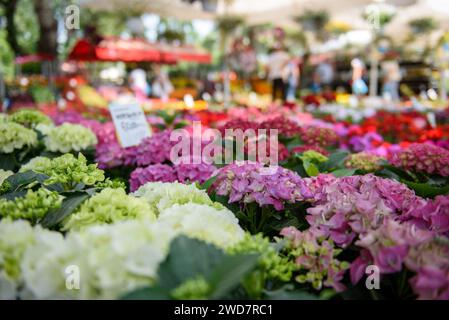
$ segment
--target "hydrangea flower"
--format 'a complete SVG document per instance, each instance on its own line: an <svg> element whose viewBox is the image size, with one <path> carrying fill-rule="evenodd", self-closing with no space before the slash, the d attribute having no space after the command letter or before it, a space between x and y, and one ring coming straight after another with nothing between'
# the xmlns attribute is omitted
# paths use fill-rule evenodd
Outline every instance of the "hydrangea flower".
<svg viewBox="0 0 449 320"><path fill-rule="evenodd" d="M162 211L159 216L158 223L178 234L182 234L205 241L209 243L214 244L221 248L226 248L234 245L243 239L244 235L244 231L239 225L239 221L231 211L225 208L218 209L207 205L191 203L180 205L176 204Z"/></svg>
<svg viewBox="0 0 449 320"><path fill-rule="evenodd" d="M171 166L163 164L157 164L142 168L138 168L133 171L130 176L129 182L131 191L135 191L142 185L148 182L173 182L177 180L176 172Z"/></svg>
<svg viewBox="0 0 449 320"><path fill-rule="evenodd" d="M193 203L211 206L220 209L224 207L221 204L212 202L205 190L200 190L193 184L184 184L176 182L172 183L154 182L148 182L138 188L132 195L143 199L148 202L152 209L159 214L164 210L176 204L183 205L181 204Z"/></svg>
<svg viewBox="0 0 449 320"><path fill-rule="evenodd" d="M70 188L80 183L90 186L105 180L104 173L103 171L97 168L96 164L87 164L87 160L81 153L76 157L70 153L51 159L44 157L37 157L30 160L30 162L23 166L19 171L24 172L31 170L35 172L44 174L49 176L50 178L45 181L46 184L58 183L62 183L66 188Z"/></svg>
<svg viewBox="0 0 449 320"><path fill-rule="evenodd" d="M277 279L286 282L290 281L293 273L296 269L295 264L286 257L280 255L275 247L276 243L271 243L268 237L264 237L261 233L252 236L250 233L245 233L243 240L231 247L227 249L227 252L231 254L248 254L255 253L260 255L258 263L258 269L262 271L263 273L264 280L271 279Z"/></svg>
<svg viewBox="0 0 449 320"><path fill-rule="evenodd" d="M173 236L171 231L148 221L131 220L108 225L94 226L87 228L80 232L69 232L66 238L57 232L41 234L37 228L36 242L26 250L21 263L23 278L23 286L29 294L21 298L48 299L116 299L128 292L137 288L150 285L154 282L158 266L164 259L167 253L170 240ZM67 270L74 267L78 268L80 276L79 290L66 290Z"/></svg>
<svg viewBox="0 0 449 320"><path fill-rule="evenodd" d="M291 151L291 153L303 153L310 150L317 152L325 156L329 156L330 152L325 149L319 146L315 145L302 145L300 146L294 147Z"/></svg>
<svg viewBox="0 0 449 320"><path fill-rule="evenodd" d="M170 160L170 154L172 147L175 143L170 141L171 130L165 130L154 134L150 137L142 141L137 147L135 151L135 156L137 165L142 166L146 166L152 164L157 164L165 162Z"/></svg>
<svg viewBox="0 0 449 320"><path fill-rule="evenodd" d="M63 230L80 230L92 225L109 224L123 220L136 219L144 219L155 220L155 214L147 202L142 199L127 195L124 189L116 189L106 188L99 193L93 196L83 203L80 208L63 222Z"/></svg>
<svg viewBox="0 0 449 320"><path fill-rule="evenodd" d="M19 220L13 222L7 219L2 219L0 222L0 299L15 299L17 290L22 280L22 274L20 264L25 251L34 241L34 230L27 221Z"/></svg>
<svg viewBox="0 0 449 320"><path fill-rule="evenodd" d="M121 166L134 166L137 160L136 155L136 147L122 148L118 142L110 142L112 143L102 144L98 145L96 149L96 161L98 164L99 168L104 169L113 168Z"/></svg>
<svg viewBox="0 0 449 320"><path fill-rule="evenodd" d="M433 231L439 234L444 234L449 237L449 195L439 195L434 200L430 199L415 206L411 207L405 216L401 217L402 220L407 220L422 228Z"/></svg>
<svg viewBox="0 0 449 320"><path fill-rule="evenodd" d="M63 197L56 192L50 191L44 188L41 188L36 191L29 189L26 194L22 197L15 198L14 200L0 199L0 217L15 219L24 219L29 220L35 223L45 216L50 210L61 207Z"/></svg>
<svg viewBox="0 0 449 320"><path fill-rule="evenodd" d="M292 137L299 136L301 132L301 127L297 123L282 116L277 117L269 120L264 121L260 124L259 128L266 129L268 135L270 129L274 129L278 130L278 135L290 138Z"/></svg>
<svg viewBox="0 0 449 320"><path fill-rule="evenodd" d="M213 185L213 189L220 195L229 197L229 203L237 202L248 203L257 202L260 206L273 205L276 210L282 210L285 203L294 203L303 199L299 187L303 181L295 172L279 167L265 167L260 163L247 161L242 163L235 162L220 169L217 175L217 178Z"/></svg>
<svg viewBox="0 0 449 320"><path fill-rule="evenodd" d="M207 298L212 289L210 285L204 277L200 275L194 278L187 280L176 288L172 290L170 294L172 298L180 300L202 300Z"/></svg>
<svg viewBox="0 0 449 320"><path fill-rule="evenodd" d="M437 146L432 144L422 143L416 143L410 145L408 148L396 153L392 154L389 160L394 166L400 167L410 171L423 172L430 174L437 174L445 177L449 175L449 150Z"/></svg>
<svg viewBox="0 0 449 320"><path fill-rule="evenodd" d="M363 135L358 135L354 136L349 140L349 144L355 152L369 151L374 150L376 146L380 145L384 140L382 136L375 132L369 132Z"/></svg>
<svg viewBox="0 0 449 320"><path fill-rule="evenodd" d="M355 176L336 178L329 175L321 175L317 177L304 179L306 187L302 189L302 194L312 203L313 207L307 209L308 216L306 218L314 231L321 235L328 236L337 244L341 246L349 245L357 235L379 227L382 223L384 217L389 216L394 217L406 212L412 207L426 201L416 196L414 192L402 184L393 180L381 178L369 174L362 176Z"/></svg>
<svg viewBox="0 0 449 320"><path fill-rule="evenodd" d="M337 134L333 130L329 128L310 126L302 130L301 138L305 145L314 145L322 147L326 147L331 146L337 143L338 139Z"/></svg>
<svg viewBox="0 0 449 320"><path fill-rule="evenodd" d="M84 126L66 123L60 126L52 128L44 138L45 146L49 151L56 152L66 153L72 151L81 151L93 146L97 145L97 139L94 133L89 129Z"/></svg>
<svg viewBox="0 0 449 320"><path fill-rule="evenodd" d="M385 159L384 158L371 154L367 152L362 152L358 153L349 155L345 161L345 165L347 168L363 170L369 172L373 172L382 169L381 161Z"/></svg>
<svg viewBox="0 0 449 320"><path fill-rule="evenodd" d="M0 122L0 153L11 153L15 151L15 150L19 150L25 147L34 147L37 143L37 136L36 132L21 125L13 122Z"/></svg>
<svg viewBox="0 0 449 320"><path fill-rule="evenodd" d="M10 176L14 174L13 172L8 170L6 171L2 169L0 169L0 187L6 179Z"/></svg>
<svg viewBox="0 0 449 320"><path fill-rule="evenodd" d="M37 110L29 109L22 109L10 115L9 120L16 123L20 124L28 128L34 128L40 124L49 125L53 124L52 120L47 116L43 113Z"/></svg>
<svg viewBox="0 0 449 320"><path fill-rule="evenodd" d="M428 231L418 229L409 223L401 223L391 218L386 218L380 227L365 234L360 236L360 240L356 241L356 245L368 250L373 259L373 263L379 267L381 273L392 273L400 271L411 247L421 244L433 238L434 235Z"/></svg>
<svg viewBox="0 0 449 320"><path fill-rule="evenodd" d="M174 166L175 171L177 176L177 180L183 183L188 183L197 182L201 184L208 180L213 174L217 169L214 165L204 163L196 164L191 163L189 164L182 164Z"/></svg>
<svg viewBox="0 0 449 320"><path fill-rule="evenodd" d="M281 230L281 235L285 237L289 242L289 250L291 250L289 255L294 257L300 275L296 276L296 281L300 283L309 283L315 290L320 290L324 287L329 287L333 288L338 292L344 291L345 287L341 282L346 271L351 266L347 262L338 260L337 257L342 250L336 249L332 241L325 238L319 237L309 231L302 232L293 227L288 227Z"/></svg>

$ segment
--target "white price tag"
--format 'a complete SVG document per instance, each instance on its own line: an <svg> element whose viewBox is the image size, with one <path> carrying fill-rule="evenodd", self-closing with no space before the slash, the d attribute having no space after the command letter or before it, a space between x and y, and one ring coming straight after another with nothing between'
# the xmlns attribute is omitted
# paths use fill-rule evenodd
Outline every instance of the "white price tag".
<svg viewBox="0 0 449 320"><path fill-rule="evenodd" d="M151 136L151 129L139 104L123 104L113 103L109 105L109 110L111 114L119 142L122 147L136 146L144 139Z"/></svg>

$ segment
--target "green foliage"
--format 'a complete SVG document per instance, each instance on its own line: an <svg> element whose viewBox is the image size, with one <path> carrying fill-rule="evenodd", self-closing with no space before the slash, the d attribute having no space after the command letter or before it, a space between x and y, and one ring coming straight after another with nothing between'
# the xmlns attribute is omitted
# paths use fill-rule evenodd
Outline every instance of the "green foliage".
<svg viewBox="0 0 449 320"><path fill-rule="evenodd" d="M413 34L424 35L428 34L433 31L439 27L439 23L432 17L424 17L420 18L414 19L409 22L409 26Z"/></svg>
<svg viewBox="0 0 449 320"><path fill-rule="evenodd" d="M238 287L245 275L255 268L258 260L258 255L227 255L221 250L214 246L201 241L192 239L184 236L180 236L172 241L169 253L165 261L159 266L158 273L158 281L153 287L149 287L136 290L126 295L123 299L136 299L140 300L178 298L198 298L221 299L229 297L233 290Z"/></svg>

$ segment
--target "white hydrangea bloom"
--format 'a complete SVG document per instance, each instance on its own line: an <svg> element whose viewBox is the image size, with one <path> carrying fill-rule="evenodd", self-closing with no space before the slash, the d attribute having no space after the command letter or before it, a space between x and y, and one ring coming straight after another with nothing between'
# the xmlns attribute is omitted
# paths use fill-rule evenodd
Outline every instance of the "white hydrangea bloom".
<svg viewBox="0 0 449 320"><path fill-rule="evenodd" d="M58 152L65 153L72 151L81 151L86 149L97 144L97 139L95 134L90 129L83 126L74 124L65 123L60 126L55 127L48 130L47 134L44 140L47 150L54 152Z"/></svg>
<svg viewBox="0 0 449 320"><path fill-rule="evenodd" d="M196 203L212 206L218 209L224 208L221 204L213 202L205 191L199 189L193 184L189 185L176 182L172 183L152 182L148 182L131 194L136 197L142 197L151 205L156 212L160 213L176 204Z"/></svg>
<svg viewBox="0 0 449 320"><path fill-rule="evenodd" d="M226 208L218 209L205 205L192 203L181 205L175 205L161 212L158 222L178 234L183 234L191 237L200 239L218 246L222 248L226 248L235 244L242 240L244 236L244 231L239 225L238 220L232 212Z"/></svg>

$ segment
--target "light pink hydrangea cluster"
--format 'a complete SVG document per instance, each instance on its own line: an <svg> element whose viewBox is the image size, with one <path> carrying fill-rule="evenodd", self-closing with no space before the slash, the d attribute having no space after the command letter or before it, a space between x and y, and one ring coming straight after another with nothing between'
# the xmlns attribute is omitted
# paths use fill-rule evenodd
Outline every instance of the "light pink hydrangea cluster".
<svg viewBox="0 0 449 320"><path fill-rule="evenodd" d="M410 145L408 148L391 155L389 160L393 165L407 170L432 174L437 174L444 177L449 176L449 150L437 146L432 144L424 143L416 143Z"/></svg>
<svg viewBox="0 0 449 320"><path fill-rule="evenodd" d="M197 182L201 184L208 180L214 173L217 169L214 165L203 163L198 164L191 163L187 164L182 164L171 166L164 164L158 164L150 165L144 168L137 168L131 173L129 182L131 191L135 191L142 185L148 182L173 182L178 181L182 183L193 183Z"/></svg>
<svg viewBox="0 0 449 320"><path fill-rule="evenodd" d="M339 245L344 247L352 243L357 234L365 233L370 230L378 228L386 216L396 216L406 212L412 207L426 202L425 200L417 197L413 191L397 181L378 177L369 174L361 176L353 176L337 178L330 175L321 175L317 177L304 179L306 186L300 193L311 202L313 206L306 210L308 214L306 218L314 232L324 236L328 236Z"/></svg>
<svg viewBox="0 0 449 320"><path fill-rule="evenodd" d="M285 239L289 240L289 244L291 251L289 254L295 257L295 261L298 268L299 275L295 279L300 283L310 283L314 289L319 290L323 287L329 287L333 288L338 292L344 291L345 287L341 282L346 271L349 267L349 263L336 259L342 249L337 249L332 241L322 237L320 238L308 231L302 232L293 227L286 227L280 233Z"/></svg>
<svg viewBox="0 0 449 320"><path fill-rule="evenodd" d="M220 169L217 175L217 178L212 187L218 195L229 196L229 203L239 202L244 203L250 203L255 202L262 206L273 205L276 210L282 210L285 203L294 203L303 199L301 193L302 179L294 172L278 166L272 167L265 167L262 163L245 161L241 163L236 162Z"/></svg>
<svg viewBox="0 0 449 320"><path fill-rule="evenodd" d="M436 236L433 232L417 228L414 224L407 222L401 223L388 217L379 228L361 236L356 245L363 248L360 256L352 262L350 271L352 284L357 283L363 276L368 265L376 265L382 274L394 273L402 270L403 266L417 274L410 279L411 287L419 299L449 299L449 245L448 240Z"/></svg>

